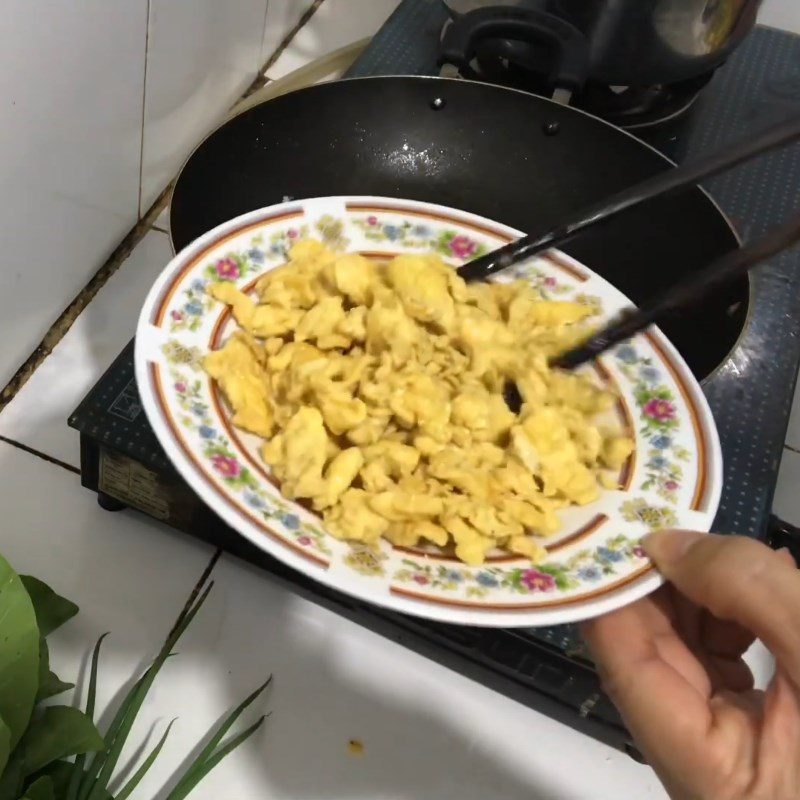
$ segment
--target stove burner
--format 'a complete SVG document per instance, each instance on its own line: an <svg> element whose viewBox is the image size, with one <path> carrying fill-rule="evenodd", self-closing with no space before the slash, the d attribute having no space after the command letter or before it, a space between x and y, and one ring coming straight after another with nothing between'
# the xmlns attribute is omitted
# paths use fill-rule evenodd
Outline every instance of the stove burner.
<svg viewBox="0 0 800 800"><path fill-rule="evenodd" d="M602 118L622 128L631 130L660 126L683 116L714 74L710 72L696 78L671 84L615 87L589 80L581 90L572 95L570 105ZM460 69L461 77L473 80L484 81L549 97L553 96L554 88L548 80L551 62L550 55L543 47L519 41L499 38L485 40L478 44L475 57L467 68ZM449 20L442 30L442 36L453 21Z"/></svg>

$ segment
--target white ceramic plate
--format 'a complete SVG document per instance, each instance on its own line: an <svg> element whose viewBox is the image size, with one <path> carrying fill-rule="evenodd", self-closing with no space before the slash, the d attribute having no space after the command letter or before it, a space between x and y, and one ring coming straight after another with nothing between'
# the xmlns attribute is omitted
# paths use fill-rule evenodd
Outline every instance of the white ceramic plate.
<svg viewBox="0 0 800 800"><path fill-rule="evenodd" d="M177 255L164 270L148 295L138 323L135 358L137 382L148 417L164 449L180 473L206 503L233 528L267 552L309 576L343 592L395 610L452 623L491 626L529 626L558 624L586 618L617 608L654 590L662 582L638 544L646 532L669 525L708 531L717 508L721 487L721 452L712 416L700 389L682 359L659 331L648 332L601 359L594 369L597 379L619 392L618 419L635 438L636 450L620 474L620 491L607 491L592 505L563 512L563 531L548 541L547 563L534 567L526 559L499 554L480 568L468 567L443 553L382 545L377 552L341 542L326 533L318 517L280 495L258 453L258 439L233 428L225 403L198 363L205 352L220 347L235 326L225 306L209 298L204 289L209 282L228 281L250 288L261 274L284 263L287 245L304 236L319 237L332 247L381 258L403 252L438 252L453 266L520 236L519 232L483 218L431 204L371 197L336 197L286 203L246 214L214 229ZM524 262L504 277L527 278L547 296L592 304L600 320L630 303L601 277L563 254Z"/></svg>

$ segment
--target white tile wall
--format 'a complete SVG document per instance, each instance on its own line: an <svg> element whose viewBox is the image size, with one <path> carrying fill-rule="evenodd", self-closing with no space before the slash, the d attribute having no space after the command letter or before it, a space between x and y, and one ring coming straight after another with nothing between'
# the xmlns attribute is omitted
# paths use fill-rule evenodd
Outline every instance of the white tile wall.
<svg viewBox="0 0 800 800"><path fill-rule="evenodd" d="M172 257L168 234L153 230L145 237L82 313L64 337L0 415L0 435L15 440L75 467L80 465L78 433L67 426L68 417L134 334L140 308L153 282Z"/></svg>
<svg viewBox="0 0 800 800"><path fill-rule="evenodd" d="M263 62L261 56L267 0L232 0L222 3L217 0L150 0L146 89L144 111L141 213L146 210L176 173L190 151L213 126L252 81Z"/></svg>
<svg viewBox="0 0 800 800"><path fill-rule="evenodd" d="M304 12L311 6L313 0L268 0L268 7L261 54L262 63L266 62L272 55L276 49L299 20Z"/></svg>
<svg viewBox="0 0 800 800"><path fill-rule="evenodd" d="M0 250L3 254L0 314L4 336L0 337L0 387L38 343L50 324L103 262L136 220L138 191L142 96L145 59L147 0L109 3L105 0L72 0L68 3L45 0L3 0L0 30L0 194L4 203L0 219Z"/></svg>
<svg viewBox="0 0 800 800"><path fill-rule="evenodd" d="M800 2L797 0L765 0L759 14L759 22L773 27L785 29L796 33L800 33Z"/></svg>
<svg viewBox="0 0 800 800"><path fill-rule="evenodd" d="M309 21L300 31L274 65L267 70L267 75L273 79L279 78L315 59L362 38L373 35L399 4L399 0L325 0ZM294 6L298 3L290 0L289 4ZM286 0L276 5L287 5Z"/></svg>

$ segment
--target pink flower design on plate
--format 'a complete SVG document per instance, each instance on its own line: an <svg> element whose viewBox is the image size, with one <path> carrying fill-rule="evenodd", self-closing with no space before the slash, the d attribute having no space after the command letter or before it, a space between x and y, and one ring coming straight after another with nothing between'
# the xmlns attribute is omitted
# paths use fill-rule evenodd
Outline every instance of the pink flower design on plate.
<svg viewBox="0 0 800 800"><path fill-rule="evenodd" d="M427 576L423 574L415 574L412 579L417 583L421 585L425 585L429 583L429 580Z"/></svg>
<svg viewBox="0 0 800 800"><path fill-rule="evenodd" d="M632 552L635 557L640 558L646 558L647 556L646 552L641 545L637 545L632 548Z"/></svg>
<svg viewBox="0 0 800 800"><path fill-rule="evenodd" d="M547 277L546 277L544 281L544 285L550 287L554 287L558 284L555 278L551 276Z"/></svg>
<svg viewBox="0 0 800 800"><path fill-rule="evenodd" d="M676 491L679 487L678 481L670 480L665 483L665 488L669 491Z"/></svg>
<svg viewBox="0 0 800 800"><path fill-rule="evenodd" d="M366 220L369 225L373 226L378 224L378 218L373 215L369 215Z"/></svg>
<svg viewBox="0 0 800 800"><path fill-rule="evenodd" d="M544 592L552 590L556 587L555 579L552 575L533 569L529 569L522 572L521 581L530 592L540 591Z"/></svg>
<svg viewBox="0 0 800 800"><path fill-rule="evenodd" d="M181 381L177 381L174 385L175 390L180 394L185 394L187 390L186 382Z"/></svg>
<svg viewBox="0 0 800 800"><path fill-rule="evenodd" d="M177 310L172 310L170 313L171 318L175 321L181 321L184 317L183 311Z"/></svg>
<svg viewBox="0 0 800 800"><path fill-rule="evenodd" d="M676 410L674 405L669 401L657 398L653 398L646 403L643 409L644 414L660 422L667 422L675 419Z"/></svg>
<svg viewBox="0 0 800 800"><path fill-rule="evenodd" d="M304 546L310 546L313 540L308 536L304 535L297 538L298 543Z"/></svg>
<svg viewBox="0 0 800 800"><path fill-rule="evenodd" d="M241 472L241 468L237 460L234 458L218 454L213 456L211 460L215 469L225 478L235 478L239 476Z"/></svg>
<svg viewBox="0 0 800 800"><path fill-rule="evenodd" d="M287 231L287 237L291 239L298 238L296 237L300 234L297 230L292 228Z"/></svg>
<svg viewBox="0 0 800 800"><path fill-rule="evenodd" d="M452 252L455 256L461 259L466 259L476 251L477 245L475 241L464 235L458 235L453 238L449 245Z"/></svg>
<svg viewBox="0 0 800 800"><path fill-rule="evenodd" d="M234 280L238 278L240 274L239 265L231 258L225 258L218 260L215 266L216 271L219 277L224 280Z"/></svg>

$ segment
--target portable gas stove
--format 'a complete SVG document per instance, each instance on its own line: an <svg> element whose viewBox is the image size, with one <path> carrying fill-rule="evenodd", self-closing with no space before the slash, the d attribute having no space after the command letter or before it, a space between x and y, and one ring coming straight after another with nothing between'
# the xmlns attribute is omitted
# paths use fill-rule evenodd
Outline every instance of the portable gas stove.
<svg viewBox="0 0 800 800"><path fill-rule="evenodd" d="M254 547L215 517L176 474L162 451L143 413L134 381L133 343L128 345L68 421L81 435L82 484L98 493L99 504L112 511L129 506L261 566L292 590L587 734L637 756L619 716L600 688L598 678L573 628L495 630L455 627L408 617L362 604L309 580ZM753 275L748 319L739 346L703 385L720 430L727 479L714 529L770 539L769 516L800 357L800 253L781 254ZM705 88L680 127L647 128L647 140L677 161L800 109L800 37L769 29L757 29ZM711 182L707 187L746 239L783 220L792 210L800 180L800 147L761 158ZM440 33L448 16L443 4L434 0L404 0L351 70L350 77L381 74L436 74ZM771 525L772 537L783 543L796 544L796 529Z"/></svg>

